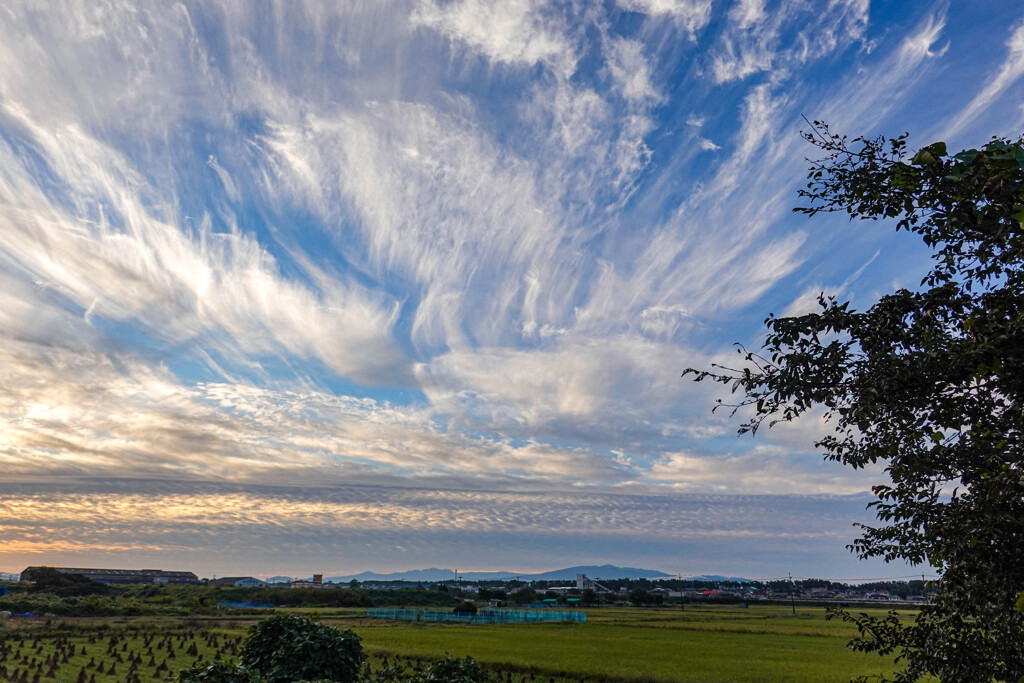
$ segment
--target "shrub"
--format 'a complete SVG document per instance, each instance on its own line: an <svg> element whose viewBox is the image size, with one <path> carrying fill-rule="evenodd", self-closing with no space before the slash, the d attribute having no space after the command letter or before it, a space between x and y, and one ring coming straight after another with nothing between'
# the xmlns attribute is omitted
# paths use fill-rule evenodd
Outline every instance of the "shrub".
<svg viewBox="0 0 1024 683"><path fill-rule="evenodd" d="M410 679L410 683L495 683L495 679L472 657L458 658L448 656L443 660L435 663L423 670L418 672Z"/></svg>
<svg viewBox="0 0 1024 683"><path fill-rule="evenodd" d="M261 679L255 672L245 669L244 667L217 662L206 666L198 663L187 669L179 672L178 683L261 683Z"/></svg>
<svg viewBox="0 0 1024 683"><path fill-rule="evenodd" d="M478 610L476 606L473 602L467 601L463 601L453 609L453 612L457 614L476 614Z"/></svg>
<svg viewBox="0 0 1024 683"><path fill-rule="evenodd" d="M285 683L300 680L327 679L340 683L355 683L364 658L359 637L349 630L342 631L316 622L308 618L294 615L283 615L270 618L250 628L249 635L240 653L240 659L243 666L259 673L270 683Z"/></svg>

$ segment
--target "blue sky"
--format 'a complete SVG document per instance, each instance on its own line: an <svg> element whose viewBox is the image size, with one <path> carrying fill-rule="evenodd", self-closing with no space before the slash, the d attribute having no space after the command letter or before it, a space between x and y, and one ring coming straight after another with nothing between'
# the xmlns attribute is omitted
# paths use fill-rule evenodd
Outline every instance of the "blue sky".
<svg viewBox="0 0 1024 683"><path fill-rule="evenodd" d="M828 428L817 413L754 438L734 436L738 421L710 413L716 389L680 380L682 369L731 358L733 341L756 345L765 315L804 312L823 290L864 306L893 287L917 285L928 261L922 246L889 225L793 215L811 148L798 137L806 115L851 135L910 134L914 148L940 139L959 149L1024 129L1024 11L1013 2L906 3L652 0L570 3L525 0L147 3L7 3L0 17L0 524L0 569L16 571L29 564L179 566L204 574L386 571L427 566L528 571L606 562L686 573L863 577L906 575L908 568L859 562L845 550L881 470L852 471L822 461L812 442Z"/></svg>

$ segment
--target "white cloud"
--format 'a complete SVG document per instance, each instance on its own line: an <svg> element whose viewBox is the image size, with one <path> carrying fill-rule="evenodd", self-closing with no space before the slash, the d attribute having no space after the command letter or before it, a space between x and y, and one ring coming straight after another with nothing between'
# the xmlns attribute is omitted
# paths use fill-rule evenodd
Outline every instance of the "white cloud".
<svg viewBox="0 0 1024 683"><path fill-rule="evenodd" d="M517 444L494 437L473 436L436 426L433 411L424 406L396 407L375 400L336 395L301 386L270 389L237 382L183 384L167 369L124 354L105 355L74 344L61 346L52 341L27 341L23 330L6 328L0 358L4 391L0 396L0 460L8 478L71 476L166 478L202 481L272 481L300 485L394 481L406 477L430 478L464 486L476 480L495 484L513 477L522 481L571 483L582 477L589 481L615 483L627 476L602 456L581 448L559 447L534 441ZM37 304L37 331L69 326L64 316ZM96 337L81 322L75 339L87 344Z"/></svg>
<svg viewBox="0 0 1024 683"><path fill-rule="evenodd" d="M837 130L873 130L894 109L903 103L921 79L925 77L936 62L931 47L939 37L946 21L944 14L931 13L925 16L900 43L899 47L881 59L872 69L856 74L821 97L821 104L811 117L826 121Z"/></svg>
<svg viewBox="0 0 1024 683"><path fill-rule="evenodd" d="M940 57L945 53L947 46L934 52L932 47L938 40L945 26L945 17L936 14L930 16L920 25L915 33L906 37L902 42L900 50L905 57L912 59L921 59L925 57Z"/></svg>
<svg viewBox="0 0 1024 683"><path fill-rule="evenodd" d="M1024 20L1012 29L1010 37L1006 42L1007 52L1006 58L992 77L967 105L960 111L946 128L943 138L950 137L959 132L980 113L985 110L1001 95L1024 75ZM924 48L929 56L936 56L926 48ZM938 55L940 57L945 48Z"/></svg>
<svg viewBox="0 0 1024 683"><path fill-rule="evenodd" d="M632 102L642 104L660 102L663 98L651 82L651 71L643 52L643 43L634 40L611 38L606 44L608 65L614 84L623 97Z"/></svg>
<svg viewBox="0 0 1024 683"><path fill-rule="evenodd" d="M199 340L222 353L285 354L320 360L338 374L369 382L399 380L404 373L402 357L390 339L398 304L347 281L327 281L317 291L282 277L275 261L254 238L238 231L215 233L205 217L192 235L152 212L146 200L156 194L122 155L73 126L53 132L32 122L21 109L5 109L10 124L25 143L33 145L64 188L64 198L71 208L52 202L9 146L0 144L0 202L7 210L0 218L6 237L0 252L11 268L90 312L88 317L133 325L141 332L175 344Z"/></svg>
<svg viewBox="0 0 1024 683"><path fill-rule="evenodd" d="M588 154L600 154L599 150L606 141L602 130L612 116L611 109L605 100L592 89L577 89L564 84L559 84L552 91L538 94L538 105L551 114L553 121L552 133L561 141L565 152L571 157Z"/></svg>
<svg viewBox="0 0 1024 683"><path fill-rule="evenodd" d="M651 407L685 389L673 368L683 360L673 348L637 338L621 338L604 342L574 343L566 339L551 351L521 351L499 348L444 354L417 368L418 375L432 405L446 415L471 417L483 424L489 422L510 430L520 424L528 430L549 427L563 419L580 423L603 423L612 415L642 412L642 406ZM625 404L621 399L626 386L633 383L644 386L643 399L638 403L635 395Z"/></svg>
<svg viewBox="0 0 1024 683"><path fill-rule="evenodd" d="M836 87L823 95L803 68L865 40L867 0L771 7L745 0L722 8L723 21L711 26L709 1L623 0L619 6L648 16L625 16L600 4L441 2L301 5L278 0L258 14L243 2L203 7L116 0L100 6L73 3L59 13L11 2L12 20L0 27L0 232L0 462L7 477L127 476L245 483L288 480L303 489L316 485L437 483L437 502L414 497L378 505L277 496L231 496L224 523L267 530L275 508L312 538L338 518L358 520L381 536L393 525L406 531L398 546L417 552L416 534L443 527L449 511L476 533L594 525L660 532L660 520L639 523L658 489L748 491L789 490L848 491L852 485L793 455L820 425L810 419L751 444L727 441L734 425L708 412L716 389L679 379L681 369L713 361L692 348L752 332L734 317L793 274L821 242L785 222L806 151L795 134L801 110L851 131L872 130L936 63L944 18L936 14L915 27L903 46L874 61L854 57L859 73L828 71ZM222 540L214 496L156 495L124 501L135 516L159 517L156 506L200 508L190 521ZM644 491L624 504L630 515L592 499L563 508L550 492L582 485ZM975 98L987 108L1012 87L1017 62L1010 58ZM487 487L541 490L527 502L466 503ZM123 551L117 538L67 534L53 543ZM771 295L798 310L814 288ZM755 538L758 532L723 517L722 533ZM75 502L86 529L96 497ZM37 507L24 524L45 524L46 509ZM760 522L764 506L745 505L746 515ZM709 43L699 55L683 32ZM694 112L680 135L676 112ZM19 530L18 547L42 547ZM159 548L155 537L138 538L139 547ZM443 485L464 491L444 501Z"/></svg>
<svg viewBox="0 0 1024 683"><path fill-rule="evenodd" d="M840 293L834 288L826 288L819 284L814 284L809 286L790 303L782 312L781 317L794 317L806 315L812 313L820 312L819 298L823 295L827 298L831 296L835 296Z"/></svg>
<svg viewBox="0 0 1024 683"><path fill-rule="evenodd" d="M617 4L622 8L630 11L642 13L658 18L671 18L687 32L692 38L709 23L711 12L711 0L617 0Z"/></svg>
<svg viewBox="0 0 1024 683"><path fill-rule="evenodd" d="M748 29L763 20L765 16L764 0L738 0L729 14L731 20L735 22L740 29Z"/></svg>
<svg viewBox="0 0 1024 683"><path fill-rule="evenodd" d="M240 198L239 191L234 181L229 172L218 163L216 156L210 155L208 158L207 163L215 172L220 180L229 198L233 201L239 201Z"/></svg>
<svg viewBox="0 0 1024 683"><path fill-rule="evenodd" d="M640 328L644 333L667 339L675 338L681 327L691 323L692 317L687 307L677 304L672 305L655 305L645 308L640 315Z"/></svg>
<svg viewBox="0 0 1024 683"><path fill-rule="evenodd" d="M777 83L797 78L806 64L863 41L868 21L868 0L833 0L821 12L811 4L787 3L767 13L763 0L739 0L729 14L731 25L721 35L717 44L711 50L712 59L710 72L715 82L719 84L745 79L755 74L769 72L771 80Z"/></svg>
<svg viewBox="0 0 1024 683"><path fill-rule="evenodd" d="M654 462L649 474L651 479L663 482L683 491L700 491L755 490L766 493L786 493L799 490L804 495L823 494L852 494L866 491L879 480L879 472L861 470L854 474L837 463L822 463L820 455L804 452L798 453L772 445L761 445L742 455L713 456L682 451L667 453Z"/></svg>
<svg viewBox="0 0 1024 683"><path fill-rule="evenodd" d="M881 252L876 250L872 256L840 284L826 287L820 284L810 285L788 305L781 315L783 317L793 317L805 315L814 312L820 312L819 298L823 295L827 299L831 297L844 297L850 289L852 284L857 281L868 267L877 259Z"/></svg>
<svg viewBox="0 0 1024 683"><path fill-rule="evenodd" d="M430 28L453 40L460 41L497 63L527 66L542 63L548 66L561 77L568 78L577 69L575 51L562 26L543 13L544 2L532 0L511 0L495 3L482 0L464 0L440 5L432 0L422 0L409 16L413 24Z"/></svg>
<svg viewBox="0 0 1024 683"><path fill-rule="evenodd" d="M558 220L559 192L542 194L529 163L496 147L488 137L465 122L420 104L394 103L370 111L340 112L331 117L310 117L300 126L275 124L265 142L274 177L266 189L305 198L328 220L339 220L338 207L352 207L361 239L345 243L348 258L365 263L379 279L394 273L412 284L419 298L412 327L413 339L425 354L439 347L498 342L521 329L508 318L522 304L525 288L521 273L532 271L541 279L541 303L534 303L532 310L567 292L551 288L567 276L556 260L563 229Z"/></svg>
<svg viewBox="0 0 1024 683"><path fill-rule="evenodd" d="M16 571L47 558L59 558L61 564L88 565L131 561L188 568L204 576L257 571L263 576L293 572L312 563L330 576L365 571L409 570L409 556L425 565L515 571L543 571L580 562L610 562L675 570L682 552L688 559L685 566L697 572L707 569L761 578L791 566L795 554L803 564L851 569L855 560L841 549L852 536L851 519L864 518L864 496L729 496L702 494L625 495L606 492L461 491L387 486L343 486L300 489L286 486L240 486L117 480L104 482L77 480L74 487L20 483L17 488L0 485L0 532L5 538L4 570ZM790 549L784 567L766 560L781 543ZM663 544L637 544L638 537L663 539ZM493 549L481 565L479 547Z"/></svg>
<svg viewBox="0 0 1024 683"><path fill-rule="evenodd" d="M712 73L716 83L724 83L736 80L741 80L753 74L771 69L774 54L765 46L754 44L737 46L732 40L726 40L722 49L714 58L712 64Z"/></svg>

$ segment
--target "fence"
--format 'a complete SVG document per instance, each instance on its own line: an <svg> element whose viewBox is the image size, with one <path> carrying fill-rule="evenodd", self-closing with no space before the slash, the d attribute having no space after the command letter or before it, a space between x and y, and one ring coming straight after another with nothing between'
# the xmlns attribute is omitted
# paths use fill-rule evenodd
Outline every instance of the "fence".
<svg viewBox="0 0 1024 683"><path fill-rule="evenodd" d="M368 608L367 617L383 619L431 623L453 623L486 624L543 622L586 622L586 613L573 611L537 610L517 610L495 609L484 610L475 614L433 610L378 608Z"/></svg>
<svg viewBox="0 0 1024 683"><path fill-rule="evenodd" d="M238 602L220 601L216 604L221 607L244 608L268 608L275 607L274 603L247 602Z"/></svg>

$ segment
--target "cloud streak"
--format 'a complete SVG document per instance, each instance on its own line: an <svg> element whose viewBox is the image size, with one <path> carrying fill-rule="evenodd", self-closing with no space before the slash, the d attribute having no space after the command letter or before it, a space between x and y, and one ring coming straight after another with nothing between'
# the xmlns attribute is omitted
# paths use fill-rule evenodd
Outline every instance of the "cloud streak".
<svg viewBox="0 0 1024 683"><path fill-rule="evenodd" d="M443 554L454 544L504 542L491 549L489 563L507 563L512 570L552 567L551 562L570 561L580 547L589 547L581 557L600 559L602 547L629 547L637 537L658 538L667 546L699 544L710 535L717 540L707 544L720 561L738 571L778 569L771 564L748 562L736 550L744 544L793 543L800 547L831 546L850 537L849 515L863 506L864 497L773 496L733 497L708 495L656 496L562 492L508 492L349 486L319 487L244 486L115 480L101 482L87 479L53 485L0 487L0 528L9 544L5 562L37 563L39 554L59 550L75 557L120 556L126 558L174 553L183 558L193 558L195 547L216 543L223 557L216 569L239 571L252 542L266 543L337 573L361 571L374 561L377 570L401 566L401 561L449 566L451 559ZM646 551L645 561L679 563L677 554ZM266 560L263 575L295 568L284 563ZM352 547L360 548L361 558L348 552L334 560L334 553ZM516 556L527 537L533 539L529 554ZM576 538L573 547L557 549L565 537ZM50 531L45 541L34 532L44 525ZM196 569L207 571L214 566L208 558ZM686 558L682 562L699 571L700 564ZM149 520L144 530L135 523L140 517Z"/></svg>
<svg viewBox="0 0 1024 683"><path fill-rule="evenodd" d="M45 552L52 524L76 531L52 538L52 551L80 558L129 552L90 509L98 496L83 477L126 477L111 524L174 509L196 535L163 546L157 536L135 536L145 557L226 543L243 557L241 530L284 544L283 525L300 527L304 551L393 533L394 547L416 547L415 533L429 533L449 557L470 552L457 536L504 544L538 564L562 542L601 561L639 552L630 525L691 552L704 540L726 559L734 538L817 538L788 524L767 530L723 513L721 525L666 513L675 505L699 517L737 505L747 516L771 519L775 496L798 490L829 497L863 492L880 473L853 476L821 462L810 445L825 426L812 418L756 442L733 438L733 424L709 411L717 388L680 381L681 370L731 358L730 342L756 339L767 310L803 310L819 289L869 298L922 255L878 227L837 242L829 228L796 223L788 214L805 165L800 114L831 121L844 131L902 130L909 115L923 116L918 128L959 130L1001 116L997 108L1020 75L1019 17L991 78L935 114L913 106L951 63L970 57L945 26L962 24L958 7L876 19L864 0L830 3L827 13L799 3L626 0L602 4L405 0L334 5L319 3L70 3L61 12L15 1L0 20L0 456L6 476L22 485L67 482L60 493L5 497L20 558ZM388 501L377 506L355 494L357 483ZM702 507L683 494L728 496ZM671 525L642 521L643 514L667 514ZM300 490L347 486L344 495ZM68 501L63 518L47 507ZM294 488L267 493L270 481ZM402 564L401 550L381 560Z"/></svg>

